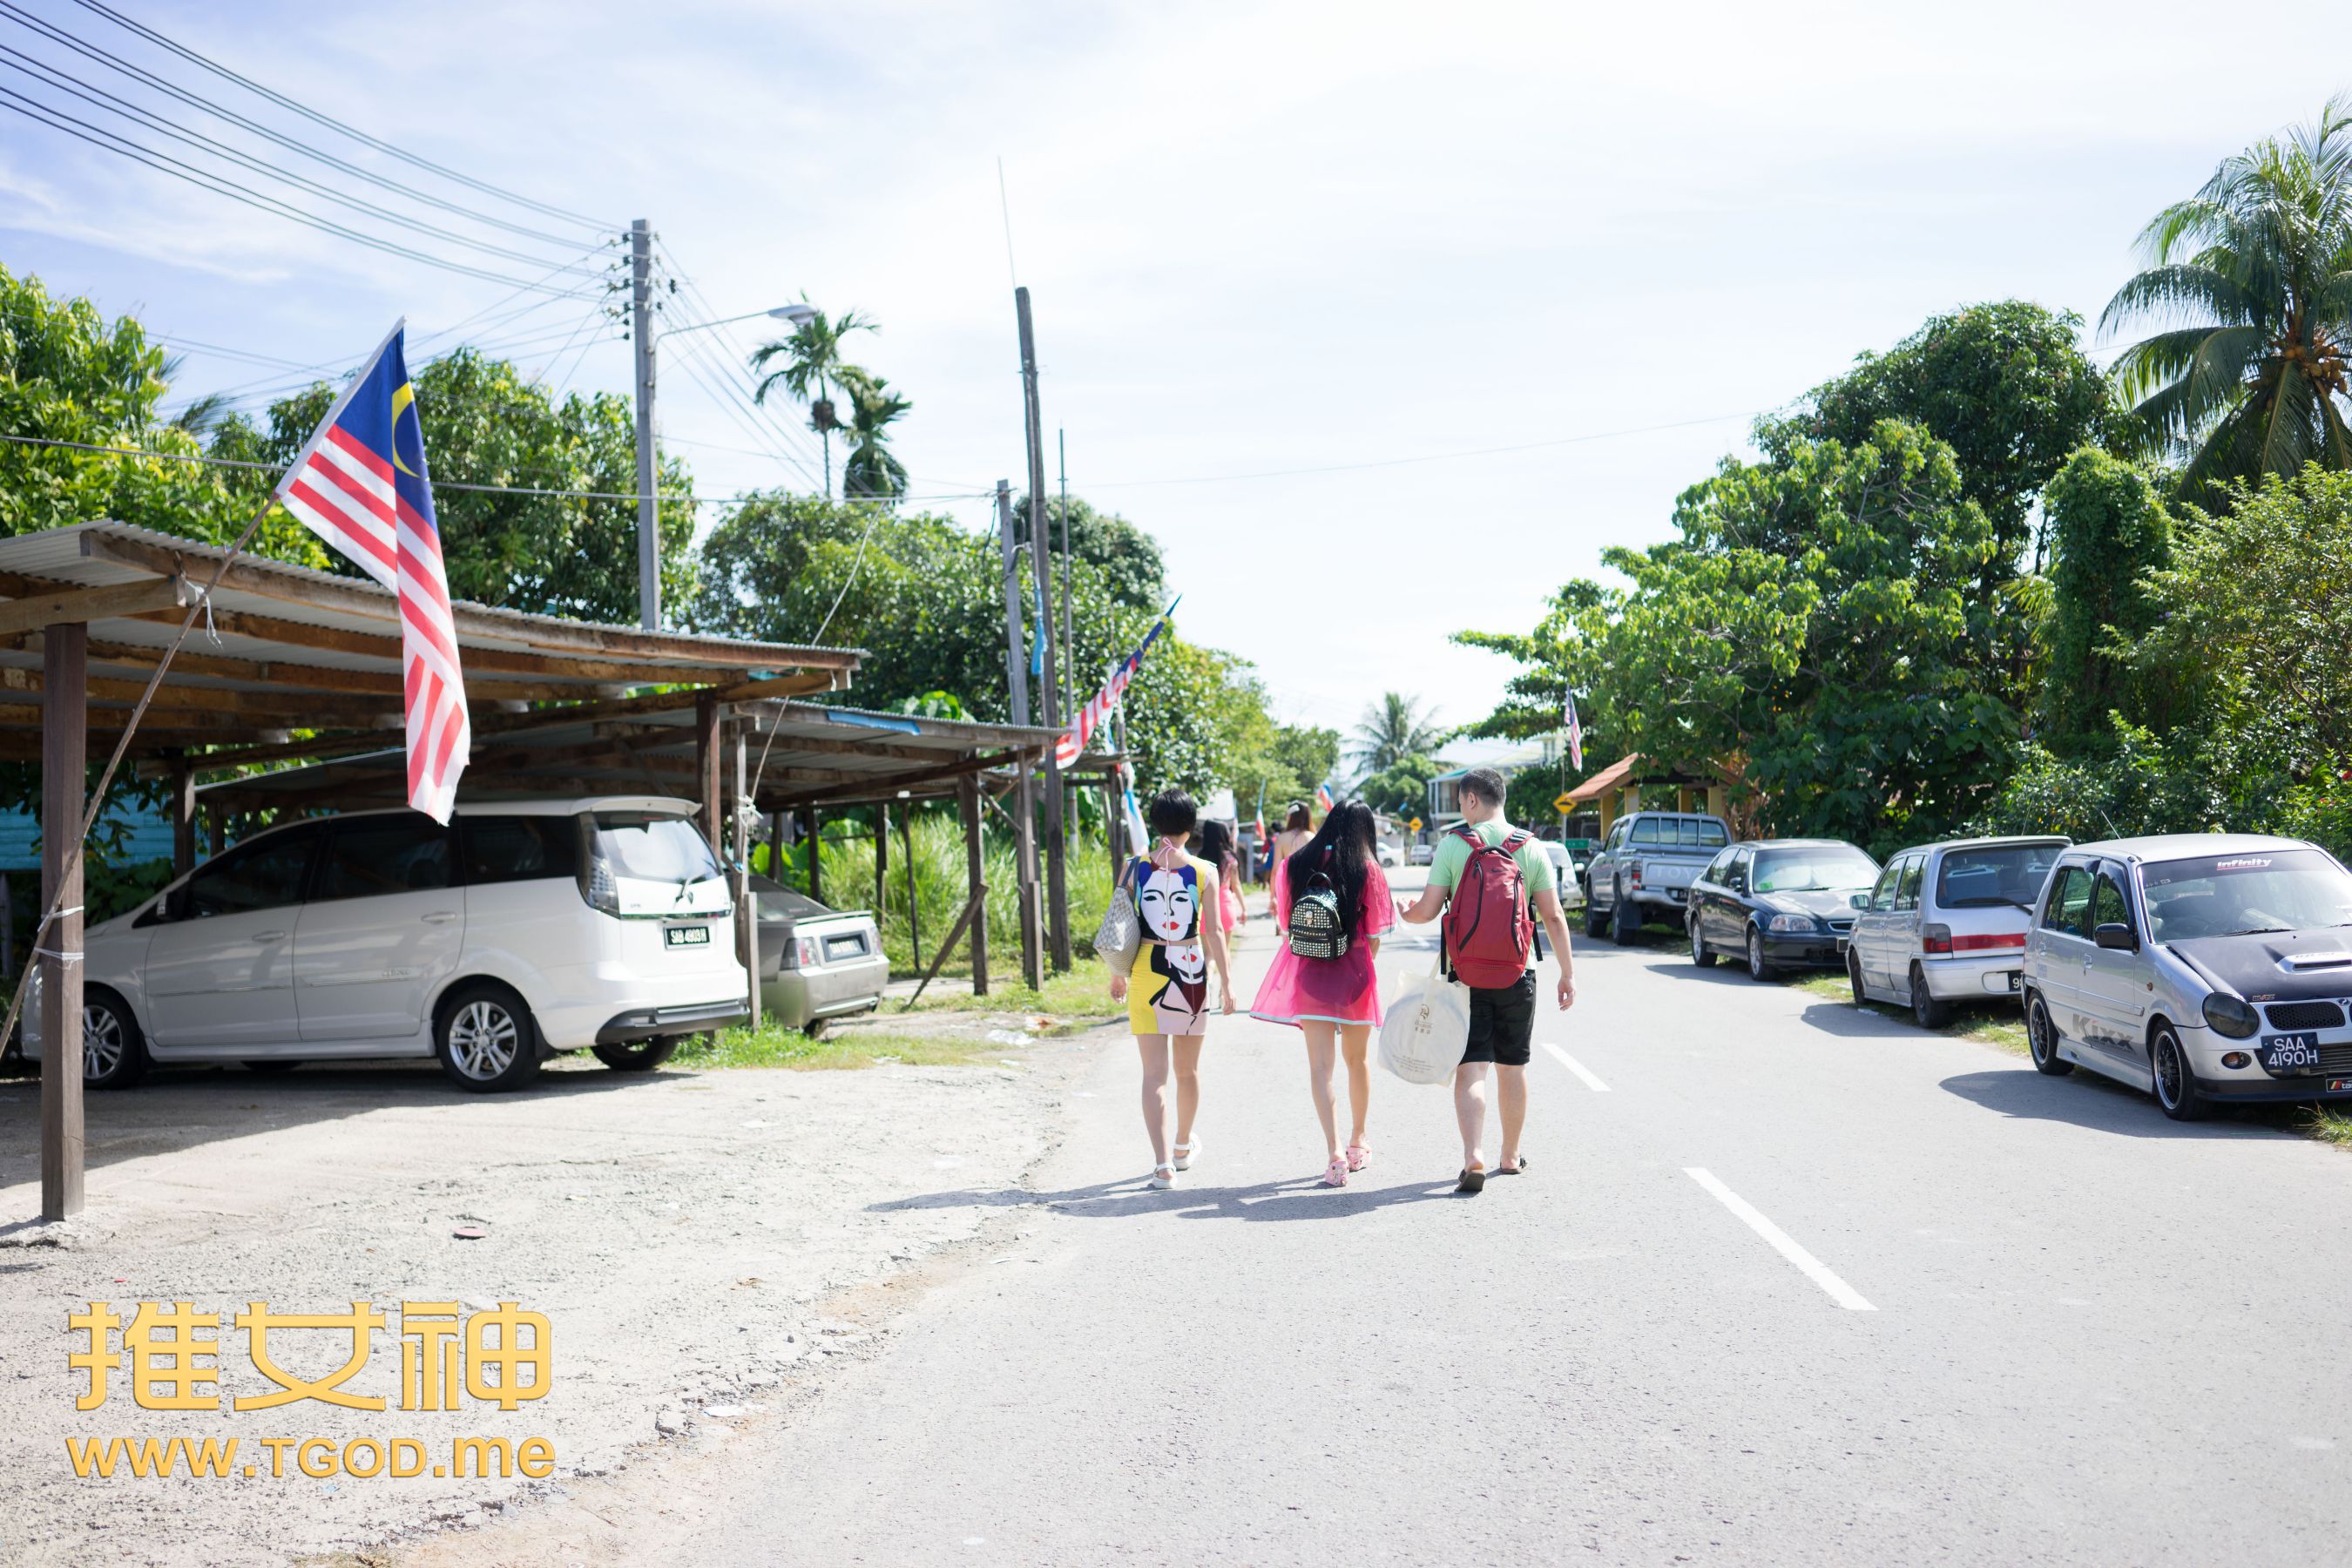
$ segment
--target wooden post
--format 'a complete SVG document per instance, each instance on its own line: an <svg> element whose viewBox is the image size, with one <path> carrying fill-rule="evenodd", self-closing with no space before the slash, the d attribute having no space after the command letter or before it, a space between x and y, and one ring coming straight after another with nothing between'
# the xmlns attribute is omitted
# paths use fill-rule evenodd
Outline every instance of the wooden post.
<svg viewBox="0 0 2352 1568"><path fill-rule="evenodd" d="M921 969L919 900L919 896L916 863L911 837L913 807L911 803L900 812L901 841L909 888L908 909L912 967Z"/></svg>
<svg viewBox="0 0 2352 1568"><path fill-rule="evenodd" d="M0 872L0 982L11 977L16 973L13 900L13 879L9 873Z"/></svg>
<svg viewBox="0 0 2352 1568"><path fill-rule="evenodd" d="M1115 882L1125 868L1121 842L1124 831L1123 814L1118 780L1115 773L1106 773L1103 781L1107 851L1112 880Z"/></svg>
<svg viewBox="0 0 2352 1568"><path fill-rule="evenodd" d="M1033 758L1024 756L1018 760L1013 813L1019 883L1023 977L1031 990L1041 990L1044 983L1044 942L1042 898L1038 877L1038 858L1034 815L1035 781Z"/></svg>
<svg viewBox="0 0 2352 1568"><path fill-rule="evenodd" d="M984 862L980 784L975 777L967 775L958 782L958 799L964 834L969 899L976 903L971 929L971 942L973 994L984 997L989 993L987 921L984 896Z"/></svg>
<svg viewBox="0 0 2352 1568"><path fill-rule="evenodd" d="M184 877L194 868L196 852L194 771L184 751L171 757L170 807L173 833L174 878Z"/></svg>
<svg viewBox="0 0 2352 1568"><path fill-rule="evenodd" d="M889 821L889 812L887 805L877 805L875 808L874 830L875 878L874 908L877 928L881 925L887 907L887 874Z"/></svg>
<svg viewBox="0 0 2352 1568"><path fill-rule="evenodd" d="M723 860L726 854L726 839L723 829L722 770L723 754L721 709L716 699L707 696L696 700L697 764L704 828L714 853Z"/></svg>
<svg viewBox="0 0 2352 1568"><path fill-rule="evenodd" d="M71 853L80 843L87 767L87 626L79 622L47 626L43 637L42 907L71 910L57 918L36 956L41 973L42 1215L46 1221L63 1220L84 1207L83 1033L83 879L79 858Z"/></svg>
<svg viewBox="0 0 2352 1568"><path fill-rule="evenodd" d="M781 884L783 880L785 860L787 813L780 808L770 814L771 876Z"/></svg>
<svg viewBox="0 0 2352 1568"><path fill-rule="evenodd" d="M823 904L821 863L822 817L818 809L812 807L807 810L805 829L809 847L806 893L814 901Z"/></svg>
<svg viewBox="0 0 2352 1568"><path fill-rule="evenodd" d="M749 726L740 721L733 728L732 763L735 808L728 814L734 825L734 836L740 851L733 876L739 957L745 966L748 978L748 1027L756 1031L760 1026L761 1005L756 896L750 886L752 818L745 805L750 788L747 735Z"/></svg>

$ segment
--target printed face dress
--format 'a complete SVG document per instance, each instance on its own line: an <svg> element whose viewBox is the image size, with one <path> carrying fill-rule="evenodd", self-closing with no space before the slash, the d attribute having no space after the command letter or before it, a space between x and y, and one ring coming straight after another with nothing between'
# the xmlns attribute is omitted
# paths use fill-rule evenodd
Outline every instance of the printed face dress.
<svg viewBox="0 0 2352 1568"><path fill-rule="evenodd" d="M1206 958L1201 940L1202 895L1201 863L1191 859L1173 870L1138 858L1130 870L1144 944L1129 991L1130 1025L1135 1033L1189 1036L1204 1033L1208 1016Z"/></svg>

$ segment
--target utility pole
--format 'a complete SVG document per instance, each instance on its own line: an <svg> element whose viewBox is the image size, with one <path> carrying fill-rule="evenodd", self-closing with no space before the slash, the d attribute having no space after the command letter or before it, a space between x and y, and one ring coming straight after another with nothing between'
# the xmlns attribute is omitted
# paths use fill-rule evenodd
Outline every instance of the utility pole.
<svg viewBox="0 0 2352 1568"><path fill-rule="evenodd" d="M1016 759L1012 813L1015 833L1016 885L1024 981L1033 990L1042 987L1042 942L1035 854L1033 771L1024 757ZM1029 722L1028 675L1019 570L1020 554L1014 540L1008 480L1000 479L995 490L1004 579L1003 587L1006 606L1009 691L1013 724L1025 727Z"/></svg>
<svg viewBox="0 0 2352 1568"><path fill-rule="evenodd" d="M633 220L630 231L632 286L632 331L635 381L635 433L638 505L638 560L641 627L647 632L659 630L661 621L657 500L656 497L656 465L655 445L656 352L652 303L650 233L646 219Z"/></svg>
<svg viewBox="0 0 2352 1568"><path fill-rule="evenodd" d="M1004 576L1003 583L1007 620L1009 694L1013 724L1024 727L1029 723L1027 668L1019 576L1019 559L1013 535L1008 481L1000 479L995 491Z"/></svg>
<svg viewBox="0 0 2352 1568"><path fill-rule="evenodd" d="M1066 431L1057 428L1057 459L1059 471L1061 580L1062 636L1058 651L1066 668L1063 693L1064 713L1076 716L1086 698L1076 688L1078 676L1075 664L1075 647L1072 617L1072 563L1067 480Z"/></svg>
<svg viewBox="0 0 2352 1568"><path fill-rule="evenodd" d="M1015 289L1024 405L1031 548L1039 600L1039 635L1044 653L1039 705L1045 728L1059 731L1058 662L1052 604L1051 552L1047 538L1040 405L1030 296L1024 285ZM1068 972L1072 962L1071 936L1068 929L1064 793L1058 759L1049 752L1045 762L1044 827L1049 935L1053 965L1057 973Z"/></svg>

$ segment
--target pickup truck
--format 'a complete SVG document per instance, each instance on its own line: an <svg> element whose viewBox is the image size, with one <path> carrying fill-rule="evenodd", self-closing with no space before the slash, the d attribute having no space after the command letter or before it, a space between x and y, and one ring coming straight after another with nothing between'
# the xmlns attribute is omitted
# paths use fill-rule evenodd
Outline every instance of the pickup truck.
<svg viewBox="0 0 2352 1568"><path fill-rule="evenodd" d="M1633 941L1643 924L1654 920L1682 925L1688 888L1717 853L1732 841L1727 823L1713 815L1638 810L1614 822L1584 873L1584 921L1587 936L1597 938L1605 932L1621 944Z"/></svg>

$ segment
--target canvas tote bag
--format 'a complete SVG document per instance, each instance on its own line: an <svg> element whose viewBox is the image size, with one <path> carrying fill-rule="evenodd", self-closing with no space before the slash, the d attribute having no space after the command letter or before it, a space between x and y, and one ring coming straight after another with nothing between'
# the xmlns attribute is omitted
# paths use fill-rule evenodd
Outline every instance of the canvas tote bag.
<svg viewBox="0 0 2352 1568"><path fill-rule="evenodd" d="M1468 988L1444 978L1443 948L1430 973L1411 987L1389 1008L1380 1034L1380 1064L1407 1082L1429 1085L1448 1083L1466 1051L1469 1015Z"/></svg>

